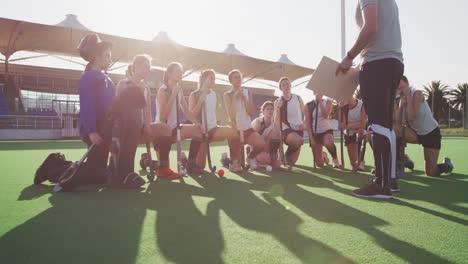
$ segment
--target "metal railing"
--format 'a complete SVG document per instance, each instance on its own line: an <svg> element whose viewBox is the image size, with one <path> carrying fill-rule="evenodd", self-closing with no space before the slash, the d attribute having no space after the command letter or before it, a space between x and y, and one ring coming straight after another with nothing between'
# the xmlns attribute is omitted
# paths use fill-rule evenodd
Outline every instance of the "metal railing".
<svg viewBox="0 0 468 264"><path fill-rule="evenodd" d="M63 119L58 116L40 116L18 115L0 115L0 129L63 129L65 125ZM73 128L77 128L77 118L73 122Z"/></svg>

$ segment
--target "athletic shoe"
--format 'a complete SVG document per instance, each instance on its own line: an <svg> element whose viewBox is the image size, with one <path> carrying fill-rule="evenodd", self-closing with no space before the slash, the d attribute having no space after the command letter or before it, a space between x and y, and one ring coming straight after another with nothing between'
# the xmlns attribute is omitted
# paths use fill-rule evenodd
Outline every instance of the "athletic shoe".
<svg viewBox="0 0 468 264"><path fill-rule="evenodd" d="M390 188L391 192L399 192L400 190L399 186L398 181L397 179L390 179Z"/></svg>
<svg viewBox="0 0 468 264"><path fill-rule="evenodd" d="M182 176L181 175L171 170L170 167L163 167L165 168L160 168L157 172L157 177L162 178L171 179L169 180L178 179Z"/></svg>
<svg viewBox="0 0 468 264"><path fill-rule="evenodd" d="M234 173L239 173L243 171L243 169L238 162L232 162L230 166L229 165L229 170Z"/></svg>
<svg viewBox="0 0 468 264"><path fill-rule="evenodd" d="M406 153L404 156L404 167L407 168L412 171L414 170L414 165L415 167L414 163Z"/></svg>
<svg viewBox="0 0 468 264"><path fill-rule="evenodd" d="M357 166L358 171L365 171L365 162L363 161L361 161L358 166L358 168Z"/></svg>
<svg viewBox="0 0 468 264"><path fill-rule="evenodd" d="M405 171L405 167L397 167L396 170L396 177L397 179L401 179L406 177Z"/></svg>
<svg viewBox="0 0 468 264"><path fill-rule="evenodd" d="M450 174L451 174L454 168L453 164L452 163L450 158L446 157L444 159L444 163L447 167L447 173Z"/></svg>
<svg viewBox="0 0 468 264"><path fill-rule="evenodd" d="M144 179L137 174L135 173L129 173L124 179L122 187L132 189L136 188L140 188L142 186L146 183Z"/></svg>
<svg viewBox="0 0 468 264"><path fill-rule="evenodd" d="M358 197L366 198L385 199L390 199L393 197L389 187L382 187L378 184L374 182L373 182L366 185L359 189L353 190L352 194Z"/></svg>
<svg viewBox="0 0 468 264"><path fill-rule="evenodd" d="M327 165L331 162L330 161L325 151L324 153L323 151L322 155L324 163Z"/></svg>
<svg viewBox="0 0 468 264"><path fill-rule="evenodd" d="M333 159L333 168L341 168L339 163L338 159Z"/></svg>
<svg viewBox="0 0 468 264"><path fill-rule="evenodd" d="M227 153L222 153L221 158L221 160L220 160L224 167L229 168L230 164L231 164L231 160L229 158Z"/></svg>
<svg viewBox="0 0 468 264"><path fill-rule="evenodd" d="M255 170L259 167L258 166L256 159L248 159L248 164L250 168L250 169Z"/></svg>
<svg viewBox="0 0 468 264"><path fill-rule="evenodd" d="M192 174L199 175L204 174L205 170L196 164L192 164L188 166L187 170L188 174Z"/></svg>

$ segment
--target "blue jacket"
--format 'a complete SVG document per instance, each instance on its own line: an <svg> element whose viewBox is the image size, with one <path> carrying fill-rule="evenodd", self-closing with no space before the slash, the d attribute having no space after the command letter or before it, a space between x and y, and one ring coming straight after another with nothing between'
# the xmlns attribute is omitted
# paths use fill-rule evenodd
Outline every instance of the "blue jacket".
<svg viewBox="0 0 468 264"><path fill-rule="evenodd" d="M97 123L102 122L106 119L106 115L110 108L114 97L115 91L114 85L111 79L102 72L94 70L89 70L84 72L79 81L78 86L80 101L79 126L81 137L93 132L97 132Z"/></svg>

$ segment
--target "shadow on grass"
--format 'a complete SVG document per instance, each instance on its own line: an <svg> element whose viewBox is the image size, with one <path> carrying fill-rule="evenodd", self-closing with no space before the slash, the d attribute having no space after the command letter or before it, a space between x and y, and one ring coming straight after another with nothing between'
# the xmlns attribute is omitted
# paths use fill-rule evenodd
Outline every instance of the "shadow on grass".
<svg viewBox="0 0 468 264"><path fill-rule="evenodd" d="M327 223L335 223L355 228L371 236L381 248L411 263L449 263L449 261L426 250L396 238L383 232L377 228L380 226L389 224L383 220L342 203L336 200L318 195L303 188L302 186L324 188L328 188L340 193L351 195L349 191L333 184L333 181L320 177L315 177L312 175L306 175L302 173L297 173L293 171L287 175L275 175L270 181L270 190L276 189L280 189L277 195L294 205L306 214L319 221ZM263 177L252 175L245 177L255 185L262 184L258 181L264 181ZM350 199L360 199L358 198L350 197ZM345 177L345 181L351 179ZM381 202L384 206L386 202Z"/></svg>
<svg viewBox="0 0 468 264"><path fill-rule="evenodd" d="M438 177L432 177L424 176L424 172L422 172L417 176L412 175L400 181L400 187L403 191L398 194L399 197L409 200L418 201L423 201L438 205L451 211L465 215L468 215L468 209L464 207L457 205L459 203L468 203L468 197L465 192L468 188L468 175L459 174L455 174ZM426 208L420 207L420 210L451 221L465 225L468 225L468 221L449 215L440 212L436 212ZM411 205L408 203L410 207L419 207L415 205Z"/></svg>
<svg viewBox="0 0 468 264"><path fill-rule="evenodd" d="M465 194L468 187L468 175L456 174L448 175L440 177L426 177L424 172L419 170L415 170L412 172L406 172L407 176L399 181L401 191L394 196L408 200L415 200L424 201L435 204L457 213L468 215L468 209L464 207L457 205L457 203L468 203L468 198ZM298 165L296 167L307 171L318 172L325 178L351 186L358 188L367 183L372 176L367 174L358 173L354 174L344 171L326 168L322 169L315 169L306 166ZM437 217L463 225L468 225L468 221L458 217L419 206L413 203L397 199L393 199L392 203L412 208Z"/></svg>
<svg viewBox="0 0 468 264"><path fill-rule="evenodd" d="M353 263L352 259L320 241L300 232L299 227L304 220L276 200L280 196L312 218L325 223L335 223L355 228L371 236L381 248L409 262L416 263L448 263L445 259L380 231L379 227L389 224L383 220L335 200L311 192L304 187L326 188L348 195L350 191L337 185L333 182L341 181L350 185L359 184L355 179L344 175L332 179L294 171L285 175L278 173L262 175L245 172L242 180L233 178L220 179L212 175L192 178L202 187L182 183L159 180L149 184L146 192L123 190L101 190L95 187L84 188L72 193L50 195L51 187L41 186L28 186L19 194L18 201L27 201L48 195L51 207L13 229L0 238L0 258L8 263L54 263L58 261L69 263L135 263L139 250L142 229L147 210L156 210L156 216L154 230L156 239L155 244L164 258L175 263L223 263L223 253L225 246L219 214L223 211L229 218L244 229L269 235L278 241L303 263ZM201 203L206 203L206 212L201 212L193 197L204 197ZM260 198L253 191L263 192ZM145 252L149 260L153 254ZM244 241L250 245L256 242Z"/></svg>
<svg viewBox="0 0 468 264"><path fill-rule="evenodd" d="M206 189L215 200L213 202L219 210L223 211L234 221L243 228L254 231L270 235L283 245L300 260L304 263L352 263L353 261L332 248L319 241L309 237L299 232L298 229L303 220L291 211L285 208L266 192L263 194L264 200L255 195L251 189L267 191L263 182L257 183L251 183L230 179L220 179L213 176L204 176L202 177L193 177L197 182ZM242 176L247 179L258 176L245 172ZM263 180L268 180L268 177L259 177ZM259 259L263 258L260 254Z"/></svg>
<svg viewBox="0 0 468 264"><path fill-rule="evenodd" d="M112 191L98 192L94 190L86 192L82 191L74 193L58 194L50 194L52 186L28 186L23 190L18 198L19 202L37 198L47 194L51 207L42 212L11 230L0 238L0 258L3 263L135 263L140 237L141 228L146 211L141 205L145 199L145 194L131 191Z"/></svg>

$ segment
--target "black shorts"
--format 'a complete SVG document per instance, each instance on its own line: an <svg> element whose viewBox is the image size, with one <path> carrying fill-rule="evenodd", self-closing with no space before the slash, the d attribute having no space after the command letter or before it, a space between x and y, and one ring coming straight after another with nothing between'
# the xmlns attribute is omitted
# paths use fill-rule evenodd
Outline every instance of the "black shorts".
<svg viewBox="0 0 468 264"><path fill-rule="evenodd" d="M298 134L301 138L302 137L304 136L304 132L300 130L296 130L289 128L288 128L283 131L283 140L285 140L289 134L294 133Z"/></svg>
<svg viewBox="0 0 468 264"><path fill-rule="evenodd" d="M351 134L344 134L344 140L345 146L348 146L350 144L357 143L358 137L357 133L353 133Z"/></svg>
<svg viewBox="0 0 468 264"><path fill-rule="evenodd" d="M426 135L417 135L419 144L426 148L436 149L440 150L441 148L441 137L440 128L438 127Z"/></svg>
<svg viewBox="0 0 468 264"><path fill-rule="evenodd" d="M329 130L328 130L322 133L315 133L313 134L313 138L316 144L324 145L323 144L323 139L325 135L330 134L333 136L333 130L331 129Z"/></svg>
<svg viewBox="0 0 468 264"><path fill-rule="evenodd" d="M344 134L344 140L345 146L349 146L348 145L353 143L357 144L359 140L359 139L363 139L364 138L360 138L357 133L352 133L354 134Z"/></svg>

